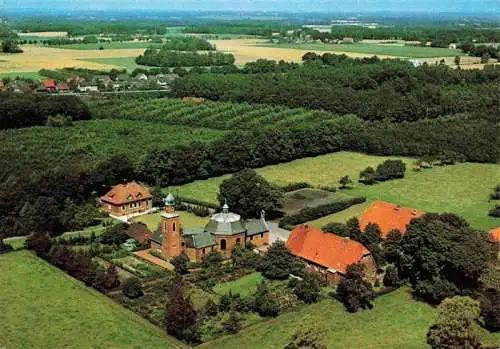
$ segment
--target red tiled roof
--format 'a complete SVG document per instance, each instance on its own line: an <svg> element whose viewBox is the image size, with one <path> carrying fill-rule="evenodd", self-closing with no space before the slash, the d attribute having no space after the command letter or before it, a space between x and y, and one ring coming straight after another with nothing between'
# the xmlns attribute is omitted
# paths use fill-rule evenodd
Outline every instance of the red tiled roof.
<svg viewBox="0 0 500 349"><path fill-rule="evenodd" d="M41 81L44 87L48 89L55 89L56 87L56 81L53 79L46 79Z"/></svg>
<svg viewBox="0 0 500 349"><path fill-rule="evenodd" d="M324 232L317 228L304 225L300 225L293 230L288 238L287 245L291 253L306 260L341 273L345 274L346 270L349 265L358 263L366 255L371 254L361 243L328 232Z"/></svg>
<svg viewBox="0 0 500 349"><path fill-rule="evenodd" d="M392 229L397 229L402 233L406 233L406 227L413 218L417 218L423 216L425 212L416 210L411 208L404 208L397 205L381 201L375 201L369 208L365 210L360 219L360 227L363 232L369 223L375 223L380 227L381 233L381 237L385 238Z"/></svg>
<svg viewBox="0 0 500 349"><path fill-rule="evenodd" d="M64 82L60 82L57 86L57 89L61 91L62 90L69 90L69 86Z"/></svg>
<svg viewBox="0 0 500 349"><path fill-rule="evenodd" d="M498 228L491 229L489 232L489 234L488 241L492 243L500 243L500 227L496 227Z"/></svg>
<svg viewBox="0 0 500 349"><path fill-rule="evenodd" d="M147 187L143 186L134 181L124 184L120 184L115 186L106 194L100 198L102 201L117 205L134 202L138 200L151 199L152 197L151 193Z"/></svg>
<svg viewBox="0 0 500 349"><path fill-rule="evenodd" d="M152 234L145 224L141 223L133 223L127 228L126 233L127 235L137 240L141 244L145 241L149 240L152 236Z"/></svg>

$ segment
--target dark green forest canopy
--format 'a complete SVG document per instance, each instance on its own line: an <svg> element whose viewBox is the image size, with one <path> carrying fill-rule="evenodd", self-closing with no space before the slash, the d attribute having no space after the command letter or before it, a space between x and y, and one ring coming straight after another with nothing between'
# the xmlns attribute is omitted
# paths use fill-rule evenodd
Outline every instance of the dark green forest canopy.
<svg viewBox="0 0 500 349"><path fill-rule="evenodd" d="M269 72L269 66L262 66L267 70L246 75L244 68L240 73L222 74L207 73L199 74L189 74L175 81L173 88L178 97L191 96L199 96L218 101L261 103L313 109L324 109L337 114L354 114L368 120L412 121L465 112L472 112L482 118L498 120L500 113L500 67L489 67L483 71L455 70L443 65L414 67L410 63L399 60L380 60L375 57L367 59L351 59L341 55L325 54L321 56L307 53L304 57L305 63L301 66L289 66L284 72L279 64L275 64L276 72Z"/></svg>

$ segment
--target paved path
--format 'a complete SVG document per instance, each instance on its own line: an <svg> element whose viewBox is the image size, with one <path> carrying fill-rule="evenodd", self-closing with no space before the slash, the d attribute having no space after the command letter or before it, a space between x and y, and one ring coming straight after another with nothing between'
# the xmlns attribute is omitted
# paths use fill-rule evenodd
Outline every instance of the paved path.
<svg viewBox="0 0 500 349"><path fill-rule="evenodd" d="M286 242L290 234L290 231L279 227L277 222L268 222L269 227L270 229L269 244L271 244L277 240L280 240Z"/></svg>
<svg viewBox="0 0 500 349"><path fill-rule="evenodd" d="M146 249L148 250L143 250L135 252L134 253L137 257L142 258L152 263L161 267L169 270L174 271L174 266L170 263L160 258L154 256L150 254L150 249Z"/></svg>

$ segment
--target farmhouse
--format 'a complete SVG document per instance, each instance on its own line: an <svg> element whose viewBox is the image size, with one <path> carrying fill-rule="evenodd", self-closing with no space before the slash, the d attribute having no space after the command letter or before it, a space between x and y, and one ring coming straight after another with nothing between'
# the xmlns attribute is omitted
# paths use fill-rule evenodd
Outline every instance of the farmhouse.
<svg viewBox="0 0 500 349"><path fill-rule="evenodd" d="M111 215L118 216L124 216L137 214L145 212L152 208L152 195L148 188L134 181L129 183L116 185L107 193L99 199L102 208Z"/></svg>
<svg viewBox="0 0 500 349"><path fill-rule="evenodd" d="M70 92L70 89L67 83L63 82L59 82L61 83L57 84L57 89L59 93L66 93Z"/></svg>
<svg viewBox="0 0 500 349"><path fill-rule="evenodd" d="M298 225L291 233L287 241L287 245L291 253L302 259L307 263L309 271L323 275L328 284L339 284L342 280L349 265L360 263L365 266L365 278L371 282L375 282L376 270L376 265L374 259L368 249L360 243L356 241L330 233L322 231L314 227L303 225Z"/></svg>
<svg viewBox="0 0 500 349"><path fill-rule="evenodd" d="M410 208L403 208L398 205L389 203L382 201L375 201L370 207L363 212L360 221L360 227L363 232L369 223L373 223L378 225L380 229L382 239L386 238L390 231L398 229L403 235L406 231L407 226L413 218L417 218L422 216L426 213Z"/></svg>
<svg viewBox="0 0 500 349"><path fill-rule="evenodd" d="M179 216L175 211L174 204L174 197L170 194L164 199L165 207L165 211L161 216L159 229L153 233L151 240L151 249L161 254L167 258L172 258L178 256L183 252L188 256L191 261L200 261L213 250L221 252L225 258L230 258L232 249L237 245L245 246L246 243L251 243L256 247L261 247L268 244L269 240L269 227L262 212L260 219L247 220L245 221L237 214L229 212L229 207L225 204L222 211L213 215L205 227L193 229L181 229L181 222Z"/></svg>
<svg viewBox="0 0 500 349"><path fill-rule="evenodd" d="M47 79L45 80L41 80L42 85L44 89L50 92L54 92L56 89L56 81L53 79Z"/></svg>

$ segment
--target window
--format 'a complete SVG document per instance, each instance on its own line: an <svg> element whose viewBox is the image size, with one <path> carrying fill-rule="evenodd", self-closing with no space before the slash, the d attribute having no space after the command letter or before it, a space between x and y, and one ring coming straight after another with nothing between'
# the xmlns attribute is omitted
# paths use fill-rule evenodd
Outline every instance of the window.
<svg viewBox="0 0 500 349"><path fill-rule="evenodd" d="M172 229L175 233L176 229L176 223L174 222L172 226L174 227Z"/></svg>
<svg viewBox="0 0 500 349"><path fill-rule="evenodd" d="M202 249L202 254L205 255L205 248Z"/></svg>
<svg viewBox="0 0 500 349"><path fill-rule="evenodd" d="M221 250L226 250L227 246L226 248L226 240L224 239L222 239L220 243L221 247Z"/></svg>
<svg viewBox="0 0 500 349"><path fill-rule="evenodd" d="M123 210L125 210L125 206L123 204L122 209Z"/></svg>
<svg viewBox="0 0 500 349"><path fill-rule="evenodd" d="M250 236L250 240L253 240L253 236Z"/></svg>
<svg viewBox="0 0 500 349"><path fill-rule="evenodd" d="M185 245L184 241L183 243L182 241L181 246L184 247Z"/></svg>
<svg viewBox="0 0 500 349"><path fill-rule="evenodd" d="M240 238L237 238L236 240L236 244L240 245L240 240L241 242Z"/></svg>
<svg viewBox="0 0 500 349"><path fill-rule="evenodd" d="M260 237L263 238L263 234L265 233L261 233Z"/></svg>

